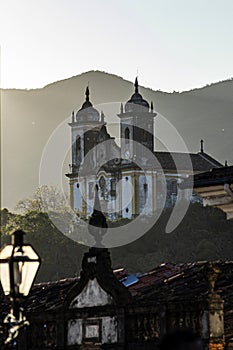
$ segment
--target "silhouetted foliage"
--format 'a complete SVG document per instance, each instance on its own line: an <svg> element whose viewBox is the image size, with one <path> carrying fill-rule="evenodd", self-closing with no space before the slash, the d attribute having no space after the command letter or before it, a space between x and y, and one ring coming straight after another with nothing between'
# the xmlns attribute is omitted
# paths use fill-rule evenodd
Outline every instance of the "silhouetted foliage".
<svg viewBox="0 0 233 350"><path fill-rule="evenodd" d="M120 247L111 249L112 260L112 264L114 268L124 267L132 272L146 272L164 262L190 262L200 260L221 260L233 259L233 222L226 220L225 215L220 210L208 207L204 208L199 204L192 204L180 225L170 234L165 233L165 228L171 213L172 209L165 210L155 225L142 237L133 243ZM9 212L4 209L1 214L4 218L1 229L2 237L2 244L10 241L9 233L13 230L20 228L24 230L27 234L26 238L32 244L42 257L42 264L37 281L43 281L54 280L69 277L77 276L80 272L83 254L88 248L83 245L73 241L59 231L51 221L46 213L32 211L24 215L14 214ZM119 226L128 222L127 220L120 220L116 222L109 222L109 226ZM60 216L60 221L64 219L61 214L56 214ZM62 215L68 215L66 212Z"/></svg>

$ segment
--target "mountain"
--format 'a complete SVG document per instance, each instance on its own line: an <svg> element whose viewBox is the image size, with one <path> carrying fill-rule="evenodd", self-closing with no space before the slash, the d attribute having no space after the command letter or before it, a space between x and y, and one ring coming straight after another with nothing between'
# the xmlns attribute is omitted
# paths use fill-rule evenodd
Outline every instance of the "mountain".
<svg viewBox="0 0 233 350"><path fill-rule="evenodd" d="M90 98L92 102L99 110L103 110L106 116L106 121L113 123L118 122L117 114L120 109L120 102L128 100L133 92L132 82L127 81L115 75L97 71L90 71L77 76L50 84L40 89L27 90L11 89L1 89L2 142L2 207L14 208L18 201L31 195L39 185L39 175L40 163L43 151L48 141L52 139L54 131L60 123L70 116L73 110L77 111L83 102L85 88L89 82L91 94ZM169 121L183 138L189 150L193 152L199 152L199 139L205 139L205 151L223 163L227 159L229 164L233 163L233 140L232 136L233 128L233 80L228 80L198 89L182 92L165 93L160 91L154 91L148 88L140 87L140 92L147 101L153 101L155 110ZM164 129L158 121L156 125L158 135L164 143L172 141L174 145L173 151L180 151L179 144L170 130ZM61 141L66 145L70 145L70 131L66 122ZM64 160L64 164L62 169L63 175L68 172L69 154ZM109 127L110 132L118 136L118 126ZM59 147L54 150L53 160L55 165L59 151ZM64 175L63 180L67 187L67 181Z"/></svg>

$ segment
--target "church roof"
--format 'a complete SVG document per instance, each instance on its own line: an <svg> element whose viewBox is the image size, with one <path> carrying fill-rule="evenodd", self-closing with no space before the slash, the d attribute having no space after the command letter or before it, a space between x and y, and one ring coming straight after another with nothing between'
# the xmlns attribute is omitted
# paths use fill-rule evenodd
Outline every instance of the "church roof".
<svg viewBox="0 0 233 350"><path fill-rule="evenodd" d="M177 172L177 170L183 171L196 172L203 172L208 171L214 168L222 168L222 164L207 154L203 152L196 153L192 153L172 152L156 151L154 154L163 171L172 172ZM132 161L125 160L121 158L120 159L116 158L108 162L104 165L102 167L105 171L110 172L122 169L120 170L140 169L138 165L136 160ZM146 168L150 168L149 164L144 167Z"/></svg>
<svg viewBox="0 0 233 350"><path fill-rule="evenodd" d="M196 171L201 172L210 170L213 168L217 168L222 167L222 164L204 152L194 153L169 152L157 151L154 154L161 166L163 170L176 170L176 166L175 162L176 158L178 161L177 165L178 165L180 170L189 171ZM190 155L191 165L192 163L192 169L190 169L190 163L188 158Z"/></svg>

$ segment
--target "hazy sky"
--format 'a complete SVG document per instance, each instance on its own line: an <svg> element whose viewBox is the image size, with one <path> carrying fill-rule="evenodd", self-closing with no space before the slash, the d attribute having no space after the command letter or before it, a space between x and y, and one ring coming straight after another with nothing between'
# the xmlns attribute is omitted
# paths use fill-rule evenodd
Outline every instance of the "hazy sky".
<svg viewBox="0 0 233 350"><path fill-rule="evenodd" d="M22 88L32 88L41 87L49 83L76 75L89 70L100 70L119 75L132 81L138 72L140 83L145 86L166 91L185 90L205 85L209 83L233 77L233 47L232 43L233 25L233 0L94 0L0 0L1 83L1 87Z"/></svg>

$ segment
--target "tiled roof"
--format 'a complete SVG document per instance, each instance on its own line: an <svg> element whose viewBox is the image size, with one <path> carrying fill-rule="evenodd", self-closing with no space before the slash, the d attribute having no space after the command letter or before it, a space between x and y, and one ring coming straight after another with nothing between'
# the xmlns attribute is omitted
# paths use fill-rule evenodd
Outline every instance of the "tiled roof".
<svg viewBox="0 0 233 350"><path fill-rule="evenodd" d="M177 301L195 301L196 298L207 297L209 292L208 285L203 269L207 262L195 262L197 263L176 264L170 263L162 264L148 273L137 275L138 282L128 287L133 299L133 303L136 305L148 304L152 303L153 305L165 303L172 304ZM48 311L52 311L62 306L69 290L78 282L79 278L69 278L58 281L35 284L24 304L25 309L30 312L34 312L38 313ZM217 281L215 291L220 294L224 301L224 312L225 336L229 339L231 335L233 327L233 261L220 261L215 264L220 268L221 272ZM10 307L9 303L0 292L0 302L1 318L5 317L8 312ZM114 272L118 280L121 280L129 274L125 269L119 269Z"/></svg>
<svg viewBox="0 0 233 350"><path fill-rule="evenodd" d="M210 171L201 174L197 174L193 177L194 187L195 188L211 186L216 186L224 184L233 184L233 166L228 166L226 167L219 168L217 169L213 169ZM188 187L189 183L188 180L183 184Z"/></svg>
<svg viewBox="0 0 233 350"><path fill-rule="evenodd" d="M145 301L154 300L161 301L162 295L166 295L166 299L172 298L173 299L181 298L185 299L195 296L206 295L208 292L208 284L203 273L202 269L206 262L195 262L197 263L176 264L170 263L162 264L151 271L147 273L137 275L139 281L128 288L135 301L143 300ZM61 306L69 290L78 282L79 278L69 278L57 281L47 282L36 284L32 289L28 298L26 299L25 304L28 310L50 310ZM217 284L217 290L221 293L223 298L225 298L225 293L233 283L233 261L228 261L224 262L216 262L222 272L219 277ZM119 281L130 274L124 269L120 269L113 272ZM1 309L4 305L0 303ZM231 292L233 298L233 288ZM1 297L1 302L3 301Z"/></svg>
<svg viewBox="0 0 233 350"><path fill-rule="evenodd" d="M196 153L197 154L192 153L170 152L158 151L153 153L154 154L159 164L158 170L160 167L164 171L168 171L177 172L177 170L184 171L205 172L210 170L214 168L221 168L223 165L204 152ZM114 159L110 161L102 167L105 171L118 171L121 169L130 169L134 168L139 169L138 165L132 161L133 162L126 161L121 158L118 161ZM148 163L145 168L149 167Z"/></svg>
<svg viewBox="0 0 233 350"><path fill-rule="evenodd" d="M155 152L154 154L161 165L162 169L167 170L175 170L178 166L180 170L191 171L193 167L194 172L195 171L208 171L212 169L213 168L217 168L222 167L222 164L217 161L204 152L196 153L188 153L174 152L168 153L170 152ZM191 165L192 163L192 168L190 168L190 162L188 158L190 155ZM177 166L176 168L175 162L177 158Z"/></svg>
<svg viewBox="0 0 233 350"><path fill-rule="evenodd" d="M179 171L198 172L205 172L209 171L214 168L221 168L224 166L222 164L204 152L194 153L171 152L159 151L155 151L154 155L159 163L158 170L162 168L163 171L168 171L175 172ZM133 169L140 169L136 161L130 161L120 158L117 158L110 160L100 168L108 172L113 172L122 170ZM145 164L145 168L151 168L150 164ZM76 176L76 174L69 174L66 176Z"/></svg>

